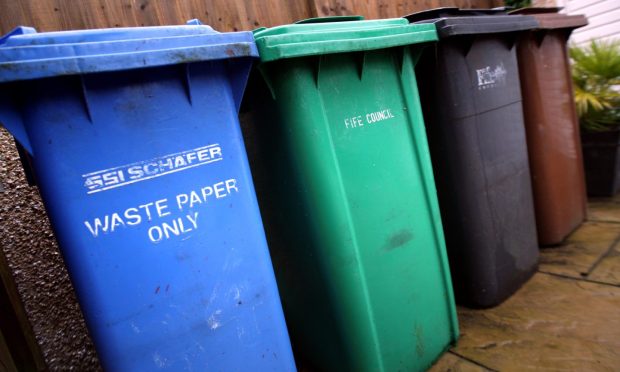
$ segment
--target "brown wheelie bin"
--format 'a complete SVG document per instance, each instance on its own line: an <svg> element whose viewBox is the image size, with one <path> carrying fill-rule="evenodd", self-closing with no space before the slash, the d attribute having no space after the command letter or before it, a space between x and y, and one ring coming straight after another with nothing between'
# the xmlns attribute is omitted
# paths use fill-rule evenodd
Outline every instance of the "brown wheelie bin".
<svg viewBox="0 0 620 372"><path fill-rule="evenodd" d="M540 24L539 28L529 31L520 39L517 48L526 132L539 244L544 245L554 245L562 242L586 217L586 195L581 145L579 134L579 126L575 108L570 70L566 45L572 30L587 25L587 18L582 15L567 15L557 13L562 8L523 8L510 14L525 14L535 17Z"/></svg>

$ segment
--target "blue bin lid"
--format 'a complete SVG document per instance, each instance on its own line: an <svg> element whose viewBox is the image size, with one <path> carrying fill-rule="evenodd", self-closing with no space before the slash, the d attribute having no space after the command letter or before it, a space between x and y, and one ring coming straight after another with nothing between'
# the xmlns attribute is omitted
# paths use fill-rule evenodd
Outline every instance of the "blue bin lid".
<svg viewBox="0 0 620 372"><path fill-rule="evenodd" d="M18 27L0 39L0 82L34 79L64 75L71 75L132 69L211 60L245 57L259 57L251 32L220 33L193 19L188 25L172 26L119 28L38 33L35 29L27 27Z"/></svg>

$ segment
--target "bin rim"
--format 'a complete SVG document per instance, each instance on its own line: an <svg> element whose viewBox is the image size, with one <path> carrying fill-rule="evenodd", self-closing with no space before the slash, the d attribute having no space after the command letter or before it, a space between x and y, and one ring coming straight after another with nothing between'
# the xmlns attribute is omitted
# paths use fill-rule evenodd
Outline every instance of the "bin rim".
<svg viewBox="0 0 620 372"><path fill-rule="evenodd" d="M321 22L292 24L256 30L254 34L262 63L282 59L339 53L365 51L436 41L437 37L435 26L428 24L410 24L402 18L393 18L380 20L362 20L333 22Z"/></svg>
<svg viewBox="0 0 620 372"><path fill-rule="evenodd" d="M489 34L526 31L539 27L537 20L533 17L525 15L509 15L507 12L508 8L478 9L464 9L448 7L446 8L438 8L410 14L403 17L413 24L432 23L436 25L438 35L440 39L454 36L465 35Z"/></svg>
<svg viewBox="0 0 620 372"><path fill-rule="evenodd" d="M405 18L411 23L423 20L434 19L439 18L460 17L488 15L499 15L506 14L507 11L513 9L509 7L483 8L464 9L457 7L438 7L415 12L402 17Z"/></svg>
<svg viewBox="0 0 620 372"><path fill-rule="evenodd" d="M259 28L253 31L255 39L271 36L303 33L320 32L327 33L331 31L345 30L366 29L384 27L406 25L400 18L393 18L377 20L352 20L332 22L333 17L320 17L316 18L306 19L294 23L265 28ZM320 19L325 19L325 22L321 22Z"/></svg>
<svg viewBox="0 0 620 372"><path fill-rule="evenodd" d="M586 16L582 14L569 15L558 13L564 8L560 7L527 7L514 10L509 12L510 15L525 15L534 17L538 21L539 25L538 30L553 29L568 29L573 30L588 25L588 20Z"/></svg>
<svg viewBox="0 0 620 372"><path fill-rule="evenodd" d="M79 30L38 33L32 28L17 28L0 39L0 83L14 81L71 75L125 70L213 60L247 57L259 57L251 32L220 33L205 25L199 25L194 21L189 25L118 28Z"/></svg>
<svg viewBox="0 0 620 372"><path fill-rule="evenodd" d="M320 23L340 22L351 21L355 21L364 20L364 17L360 15L345 15L341 16L333 16L317 17L309 18L297 21L293 24L299 24Z"/></svg>

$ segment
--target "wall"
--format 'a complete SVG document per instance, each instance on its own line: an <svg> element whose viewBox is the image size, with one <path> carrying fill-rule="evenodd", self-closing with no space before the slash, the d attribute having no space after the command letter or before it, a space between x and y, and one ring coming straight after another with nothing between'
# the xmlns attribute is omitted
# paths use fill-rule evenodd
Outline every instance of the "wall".
<svg viewBox="0 0 620 372"><path fill-rule="evenodd" d="M589 25L585 27L575 30L572 35L571 41L579 45L587 44L591 39L604 40L620 39L620 0L540 0L533 2L537 5L558 6L564 7L563 12L569 14L584 14L588 17Z"/></svg>
<svg viewBox="0 0 620 372"><path fill-rule="evenodd" d="M70 282L36 187L28 187L12 139L5 130L0 130L0 187L0 244L9 265L5 269L11 272L34 333L47 365L52 370L93 370L99 368L97 357L87 332ZM228 0L37 0L0 0L0 33L5 33L18 25L34 26L40 31L129 26L148 26L184 23L186 19L197 18L221 31L250 30L260 26L272 26L310 17L349 14L361 14L369 18L396 17L420 10L439 6L490 7L502 5L502 0L420 0L398 1L376 0L305 0L299 1L277 0L232 1Z"/></svg>
<svg viewBox="0 0 620 372"><path fill-rule="evenodd" d="M8 266L0 270L12 272L25 312L29 318L33 335L26 335L26 338L36 338L46 363L51 370L93 370L98 368L98 360L89 337L70 282L36 187L31 187L27 184L12 137L4 129L0 129L0 184L3 189L0 193L0 246L4 252Z"/></svg>

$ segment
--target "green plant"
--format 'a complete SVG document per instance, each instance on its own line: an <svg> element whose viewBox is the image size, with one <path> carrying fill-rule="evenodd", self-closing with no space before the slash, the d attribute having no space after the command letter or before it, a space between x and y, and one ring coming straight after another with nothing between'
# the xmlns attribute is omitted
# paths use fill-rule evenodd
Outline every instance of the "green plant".
<svg viewBox="0 0 620 372"><path fill-rule="evenodd" d="M576 108L579 118L581 128L588 131L605 131L620 128L620 42L616 41L602 42L592 41L588 46L583 48L571 47L569 52L572 62L572 74L574 86Z"/></svg>
<svg viewBox="0 0 620 372"><path fill-rule="evenodd" d="M517 9L525 7L531 6L531 0L505 0L504 2L505 6L513 7L513 8Z"/></svg>

